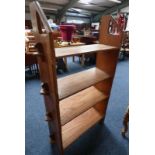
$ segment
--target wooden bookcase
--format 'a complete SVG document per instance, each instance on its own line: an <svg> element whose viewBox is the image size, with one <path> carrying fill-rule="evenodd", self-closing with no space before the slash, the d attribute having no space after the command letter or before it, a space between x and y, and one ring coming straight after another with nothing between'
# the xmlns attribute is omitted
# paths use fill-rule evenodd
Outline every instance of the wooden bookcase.
<svg viewBox="0 0 155 155"><path fill-rule="evenodd" d="M36 39L36 47L37 51L31 54L36 55L38 60L39 65L41 85L41 89L40 93L43 95L46 109L46 120L48 123L51 141L54 147L53 147L56 152L55 154L63 155L66 148L72 143L78 139L81 135L98 122L102 121L105 117L106 111L111 89L116 67L118 56L119 49L121 45L122 33L119 33L119 35L113 35L108 33L109 22L114 22L116 27L117 26L114 20L109 16L104 16L101 21L100 28L100 35L99 44L88 45L73 47L58 48L54 48L53 37L52 31L47 22L46 16L44 14L38 2L34 1L35 2L30 3L30 10L33 29L34 34ZM77 73L61 78L57 79L56 70L56 58L63 57L78 55L91 52L97 52L96 67ZM46 29L43 33L42 29Z"/></svg>

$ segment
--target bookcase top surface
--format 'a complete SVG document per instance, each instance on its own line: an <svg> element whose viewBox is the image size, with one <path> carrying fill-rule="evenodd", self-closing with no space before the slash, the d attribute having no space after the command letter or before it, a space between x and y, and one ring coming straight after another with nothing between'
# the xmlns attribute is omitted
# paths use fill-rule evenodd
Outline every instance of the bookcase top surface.
<svg viewBox="0 0 155 155"><path fill-rule="evenodd" d="M75 46L69 47L59 48L55 48L55 54L57 58L60 57L70 56L75 55L79 55L81 54L95 52L104 51L115 50L113 49L118 50L118 48L117 47L101 44L91 44L91 45Z"/></svg>

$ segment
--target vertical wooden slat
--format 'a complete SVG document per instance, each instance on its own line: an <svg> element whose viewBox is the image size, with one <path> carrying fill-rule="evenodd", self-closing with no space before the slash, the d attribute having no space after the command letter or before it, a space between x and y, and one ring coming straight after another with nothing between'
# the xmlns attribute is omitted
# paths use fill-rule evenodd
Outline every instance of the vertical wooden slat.
<svg viewBox="0 0 155 155"><path fill-rule="evenodd" d="M46 114L49 118L49 113L52 119L48 119L48 123L50 135L50 137L54 139L55 145L56 143L55 147L57 147L58 153L59 154L63 155L62 140L61 129L60 120L59 103L57 90L56 69L56 64L54 47L53 40L53 36L52 31L47 22L46 16L44 14L38 2L35 1L30 4L30 9L32 24L33 28L33 32L36 39L36 47L41 56L38 56L38 61L40 73L40 77L42 84L43 82L43 89L42 87L43 92L47 92L44 94L44 98L46 110ZM42 31L42 29L45 29L45 32Z"/></svg>
<svg viewBox="0 0 155 155"><path fill-rule="evenodd" d="M101 91L108 96L111 96L110 95L111 90L114 77L117 63L118 58L119 50L112 50L110 51L97 53L96 63L96 67L104 71L109 74L111 78L110 78L95 85L96 88ZM119 48L121 47L122 39L122 34L123 34L120 30L115 20L110 16L103 16L101 20L100 28L100 32L99 43L102 44L114 46ZM109 100L109 97L108 98L108 99L94 106L103 116L107 115L106 114L107 105ZM118 34L110 34L109 30L110 22L113 23L113 29L117 29ZM104 117L102 118L104 119Z"/></svg>

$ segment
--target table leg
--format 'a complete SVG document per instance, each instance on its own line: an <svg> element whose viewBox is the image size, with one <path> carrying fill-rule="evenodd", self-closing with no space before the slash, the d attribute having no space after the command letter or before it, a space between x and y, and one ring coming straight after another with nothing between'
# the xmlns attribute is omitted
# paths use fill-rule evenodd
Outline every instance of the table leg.
<svg viewBox="0 0 155 155"><path fill-rule="evenodd" d="M73 56L73 62L75 62L75 56Z"/></svg>
<svg viewBox="0 0 155 155"><path fill-rule="evenodd" d="M63 58L59 58L57 59L57 71L59 71L60 68L62 70L65 72L67 71L67 60L66 59L68 58L65 59L64 57ZM66 60L66 61L65 60Z"/></svg>
<svg viewBox="0 0 155 155"><path fill-rule="evenodd" d="M67 57L62 58L64 59L64 61L67 71L68 71L67 58Z"/></svg>
<svg viewBox="0 0 155 155"><path fill-rule="evenodd" d="M81 65L84 66L84 54L82 54L81 61Z"/></svg>

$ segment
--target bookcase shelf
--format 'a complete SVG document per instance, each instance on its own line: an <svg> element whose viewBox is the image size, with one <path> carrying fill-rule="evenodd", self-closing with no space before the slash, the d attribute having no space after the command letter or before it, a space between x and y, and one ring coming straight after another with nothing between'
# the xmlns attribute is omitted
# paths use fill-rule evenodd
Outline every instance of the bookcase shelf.
<svg viewBox="0 0 155 155"><path fill-rule="evenodd" d="M84 89L89 87L90 86L102 81L110 77L108 74L101 70L95 67L78 73L77 73L61 78L57 80L58 84L58 90L59 98L60 100L67 97Z"/></svg>
<svg viewBox="0 0 155 155"><path fill-rule="evenodd" d="M63 125L70 121L79 115L95 105L96 104L103 100L107 98L107 96L105 95L100 91L93 86L90 87L80 92L65 99L60 101L60 111L61 125Z"/></svg>
<svg viewBox="0 0 155 155"><path fill-rule="evenodd" d="M93 44L91 45L85 45L81 46L69 47L59 48L55 48L55 53L57 58L61 57L70 56L79 55L89 53L99 52L102 51L106 51L106 52L110 50L114 50L118 49L118 47L108 46L110 45L98 44Z"/></svg>
<svg viewBox="0 0 155 155"><path fill-rule="evenodd" d="M41 87L41 93L44 98L45 107L46 111L46 119L48 122L50 137L52 143L53 141L53 146L58 155L64 155L65 148L67 148L70 144L74 142L84 133L98 122L102 120L103 122L105 117L113 81L115 73L116 66L118 58L119 49L121 45L122 37L122 33L117 26L117 24L111 16L103 16L101 20L100 31L99 44L87 45L77 47L54 48L53 32L49 26L45 15L38 2L36 1L30 3L30 8L31 18L33 29L33 33L35 37L36 43L37 58L39 66L40 73ZM96 66L90 69L86 70L61 78L57 79L56 68L56 58L66 57L75 55L91 53L96 51ZM109 23L113 22L116 27L118 33L119 31L119 35L113 35L108 33L109 27ZM35 51L31 53L35 56ZM43 28L45 31L41 32Z"/></svg>
<svg viewBox="0 0 155 155"><path fill-rule="evenodd" d="M90 108L89 110L83 113L82 114L71 121L63 126L62 127L62 135L63 147L64 149L70 145L72 143L78 138L86 131L99 121L102 119L102 115L96 110L94 108Z"/></svg>

